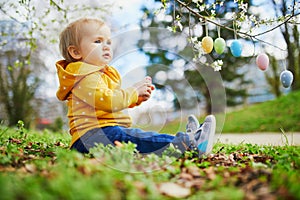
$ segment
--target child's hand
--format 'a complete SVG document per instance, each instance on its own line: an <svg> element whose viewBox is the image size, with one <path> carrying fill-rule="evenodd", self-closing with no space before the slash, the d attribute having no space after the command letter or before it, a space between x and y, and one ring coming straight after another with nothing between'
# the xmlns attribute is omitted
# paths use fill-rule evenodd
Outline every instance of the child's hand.
<svg viewBox="0 0 300 200"><path fill-rule="evenodd" d="M144 101L147 101L150 97L152 92L155 88L153 84L152 85L152 81L151 77L147 76L141 81L133 85L133 87L135 87L138 93L139 98L138 99L138 104L139 104Z"/></svg>

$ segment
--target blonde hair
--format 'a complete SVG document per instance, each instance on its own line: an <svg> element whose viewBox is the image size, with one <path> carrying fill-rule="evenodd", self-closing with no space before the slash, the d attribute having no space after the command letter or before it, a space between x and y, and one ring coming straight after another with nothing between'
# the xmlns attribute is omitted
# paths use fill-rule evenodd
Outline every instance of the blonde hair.
<svg viewBox="0 0 300 200"><path fill-rule="evenodd" d="M83 34L82 33L83 28L84 30L84 25L85 25L92 22L95 23L96 23L100 26L104 25L105 24L102 20L89 18L81 18L69 24L60 34L59 39L60 39L59 48L62 55L65 59L66 61L71 62L75 62L76 60L69 54L68 49L69 46L73 45L77 47L79 47Z"/></svg>

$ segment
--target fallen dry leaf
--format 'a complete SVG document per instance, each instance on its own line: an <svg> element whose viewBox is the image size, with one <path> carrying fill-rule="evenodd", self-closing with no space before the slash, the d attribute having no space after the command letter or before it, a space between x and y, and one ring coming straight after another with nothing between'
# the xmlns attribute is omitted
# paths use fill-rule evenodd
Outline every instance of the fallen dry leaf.
<svg viewBox="0 0 300 200"><path fill-rule="evenodd" d="M186 188L178 184L170 182L165 182L167 183L163 183L159 184L158 191L159 189L160 193L164 194L171 197L180 198L184 198L190 195L191 194L191 190L188 188Z"/></svg>
<svg viewBox="0 0 300 200"><path fill-rule="evenodd" d="M33 164L25 164L25 168L27 172L33 173L37 171L35 170L37 170L35 165Z"/></svg>
<svg viewBox="0 0 300 200"><path fill-rule="evenodd" d="M215 172L214 167L208 167L210 168L205 168L204 170L208 178L208 179L213 180L217 177L216 176Z"/></svg>
<svg viewBox="0 0 300 200"><path fill-rule="evenodd" d="M200 177L201 173L200 175L200 171L198 167L194 166L190 166L187 168L187 172L189 173L194 177Z"/></svg>

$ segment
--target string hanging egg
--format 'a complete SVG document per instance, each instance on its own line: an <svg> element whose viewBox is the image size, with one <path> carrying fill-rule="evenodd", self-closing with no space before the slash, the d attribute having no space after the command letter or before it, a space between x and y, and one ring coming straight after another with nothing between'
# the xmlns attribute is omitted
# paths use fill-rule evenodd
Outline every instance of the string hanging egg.
<svg viewBox="0 0 300 200"><path fill-rule="evenodd" d="M242 53L242 46L241 42L237 39L236 24L235 20L234 22L233 20L234 37L235 38L232 42L230 46L230 48L231 52L234 57L240 57Z"/></svg>
<svg viewBox="0 0 300 200"><path fill-rule="evenodd" d="M220 36L220 26L217 26L218 37L219 38L215 39L214 44L214 48L216 52L216 53L221 54L223 53L226 47L226 43L224 39Z"/></svg>
<svg viewBox="0 0 300 200"><path fill-rule="evenodd" d="M206 34L205 38L204 36L201 42L203 51L208 54L212 51L213 47L213 39L209 36L208 35L208 27L205 23L205 28Z"/></svg>

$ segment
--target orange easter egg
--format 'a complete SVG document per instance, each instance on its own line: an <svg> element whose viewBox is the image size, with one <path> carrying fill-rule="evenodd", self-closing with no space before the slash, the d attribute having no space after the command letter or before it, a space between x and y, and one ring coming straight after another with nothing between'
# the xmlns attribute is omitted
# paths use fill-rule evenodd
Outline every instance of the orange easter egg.
<svg viewBox="0 0 300 200"><path fill-rule="evenodd" d="M202 47L205 53L210 53L212 51L213 47L213 39L209 36L205 36L202 40Z"/></svg>

